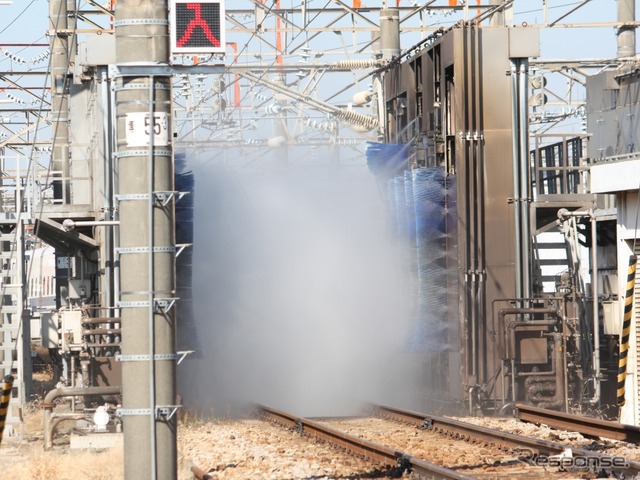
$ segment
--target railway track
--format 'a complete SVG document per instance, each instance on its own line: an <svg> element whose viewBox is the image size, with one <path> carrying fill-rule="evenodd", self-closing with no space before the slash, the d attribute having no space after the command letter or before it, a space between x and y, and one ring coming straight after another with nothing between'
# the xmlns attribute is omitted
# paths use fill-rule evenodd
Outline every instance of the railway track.
<svg viewBox="0 0 640 480"><path fill-rule="evenodd" d="M451 436L485 444L492 445L522 453L534 459L557 457L571 449L572 463L594 466L598 470L618 477L621 473L627 478L636 478L640 473L640 463L582 448L573 447L553 442L500 431L447 418L428 415L421 413L384 406L373 406L373 411L379 416L410 424L427 430L431 430ZM566 418L564 425L569 431L580 431L573 428ZM585 459L582 463L574 459ZM556 459L552 461L555 466ZM579 421L576 426L580 425Z"/></svg>
<svg viewBox="0 0 640 480"><path fill-rule="evenodd" d="M380 462L398 470L398 472L411 471L426 478L437 480L470 480L474 478L456 471L439 466L397 450L368 440L350 435L316 421L295 416L281 411L266 407L259 407L259 415L263 418L293 429L302 434L312 436L349 451L354 454L376 461Z"/></svg>
<svg viewBox="0 0 640 480"><path fill-rule="evenodd" d="M259 407L256 412L260 418L306 436L320 440L380 466L384 476L398 476L407 471L422 478L435 479L506 478L592 478L598 477L633 478L640 473L640 463L584 449L500 431L451 419L383 406L375 406L372 410L374 417L365 417L330 419L307 419L267 407ZM192 471L197 480L208 480L218 477L193 466ZM579 471L581 476L574 476Z"/></svg>
<svg viewBox="0 0 640 480"><path fill-rule="evenodd" d="M544 409L522 404L516 404L516 417L522 421L538 424L543 424L553 428L581 433L586 436L612 439L636 444L640 443L640 428L635 426L627 425L616 422L602 420L589 417L580 416Z"/></svg>

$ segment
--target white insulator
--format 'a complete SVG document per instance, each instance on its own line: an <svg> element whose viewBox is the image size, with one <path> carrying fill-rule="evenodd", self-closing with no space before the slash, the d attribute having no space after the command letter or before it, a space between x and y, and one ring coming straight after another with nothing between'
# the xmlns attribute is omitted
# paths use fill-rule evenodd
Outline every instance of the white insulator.
<svg viewBox="0 0 640 480"><path fill-rule="evenodd" d="M42 53L31 59L30 63L39 63L46 59L50 56L50 54L49 50L46 50L46 51Z"/></svg>
<svg viewBox="0 0 640 480"><path fill-rule="evenodd" d="M5 93L6 97L15 103L23 105L25 102L23 99L16 97L13 95L9 93Z"/></svg>
<svg viewBox="0 0 640 480"><path fill-rule="evenodd" d="M14 54L3 49L2 48L2 53L7 57L13 61L19 63L23 63L21 64L27 63L26 60L21 57Z"/></svg>
<svg viewBox="0 0 640 480"><path fill-rule="evenodd" d="M368 104L371 100L373 96L373 93L368 91L361 91L363 92L358 92L353 95L352 100L353 104L361 106L364 105Z"/></svg>
<svg viewBox="0 0 640 480"><path fill-rule="evenodd" d="M283 106L278 103L272 103L270 104L265 106L265 110L266 114L270 115L274 115L278 114L282 111L282 107Z"/></svg>
<svg viewBox="0 0 640 480"><path fill-rule="evenodd" d="M537 92L530 96L528 100L528 105L531 106L539 106L543 105L547 103L547 97L544 93L540 92Z"/></svg>
<svg viewBox="0 0 640 480"><path fill-rule="evenodd" d="M226 84L223 78L221 77L217 77L213 82L211 88L212 92L218 94L224 92L226 88Z"/></svg>
<svg viewBox="0 0 640 480"><path fill-rule="evenodd" d="M286 143L286 138L285 138L281 136L276 136L278 137L274 137L270 138L267 142L267 145L272 148L276 148L284 146Z"/></svg>
<svg viewBox="0 0 640 480"><path fill-rule="evenodd" d="M345 122L366 127L373 129L378 127L379 123L377 119L373 117L366 116L353 111L347 110L342 110L335 116L339 119Z"/></svg>
<svg viewBox="0 0 640 480"><path fill-rule="evenodd" d="M219 112L224 111L226 108L227 103L225 99L221 97L217 97L219 98L214 99L212 103L212 107L214 111Z"/></svg>
<svg viewBox="0 0 640 480"><path fill-rule="evenodd" d="M309 46L305 44L301 49L302 52L300 56L301 56L303 60L301 61L305 62L311 56L310 54L311 50Z"/></svg>
<svg viewBox="0 0 640 480"><path fill-rule="evenodd" d="M529 78L528 82L531 89L538 89L542 88L546 86L547 82L546 78L543 76L539 75L537 76L533 76Z"/></svg>
<svg viewBox="0 0 640 480"><path fill-rule="evenodd" d="M377 60L370 59L372 60L343 60L336 62L335 67L341 69L349 69L353 70L370 68L382 66L388 62Z"/></svg>

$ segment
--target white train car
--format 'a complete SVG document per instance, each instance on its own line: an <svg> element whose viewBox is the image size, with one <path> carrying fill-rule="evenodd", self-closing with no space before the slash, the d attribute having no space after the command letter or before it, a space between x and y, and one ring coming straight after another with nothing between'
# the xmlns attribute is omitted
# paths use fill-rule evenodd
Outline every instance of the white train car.
<svg viewBox="0 0 640 480"><path fill-rule="evenodd" d="M56 309L56 264L55 251L53 247L48 246L26 251L25 255L26 259L27 295L27 304L33 313L37 313L50 312Z"/></svg>

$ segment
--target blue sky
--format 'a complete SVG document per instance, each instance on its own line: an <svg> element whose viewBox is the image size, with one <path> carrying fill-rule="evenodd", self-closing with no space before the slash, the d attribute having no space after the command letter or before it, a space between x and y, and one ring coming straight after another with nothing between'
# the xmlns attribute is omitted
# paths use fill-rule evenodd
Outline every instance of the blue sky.
<svg viewBox="0 0 640 480"><path fill-rule="evenodd" d="M559 58L569 56L577 58L615 55L616 49L615 32L611 27L590 29L556 29L543 32L543 56L549 58ZM10 6L0 5L0 44L11 43L46 42L48 4L48 0L14 0ZM617 0L592 0L590 2L563 20L563 22L611 22L616 20ZM516 25L526 20L530 23L538 23L544 20L541 8L543 0L516 0ZM548 0L550 19L554 19L581 2L568 0ZM362 4L369 5L380 4L380 0L367 0ZM636 13L640 16L640 0L636 0ZM283 0L283 6L300 3L298 2ZM404 0L401 4L409 4L409 0ZM434 16L433 21L438 21Z"/></svg>
<svg viewBox="0 0 640 480"><path fill-rule="evenodd" d="M611 26L598 28L567 28L545 29L541 32L541 57L545 59L578 59L615 57L617 48L615 31ZM47 43L48 16L49 0L14 0L11 5L0 5L0 45L10 43ZM0 53L0 71L34 69L40 71L46 71L47 61L36 61L47 48L4 47L5 54ZM592 0L561 21L568 23L615 22L617 14L617 0ZM543 0L516 0L515 19L514 24L519 25L525 22L532 24L540 23L545 21L542 9ZM548 7L548 21L555 20L582 2L574 0L545 0ZM437 15L426 15L428 25L449 25L456 19L452 16ZM343 48L337 40L337 36L325 34L322 38L322 42L332 42L336 44L334 49L328 44L326 52L333 50L341 58L345 58ZM408 48L419 40L419 34L415 32L402 34L402 48ZM301 0L281 0L283 8L298 4ZM362 4L370 6L382 4L382 0L365 0ZM31 86L37 86L45 80L36 77L28 81ZM323 5L331 0L309 0L312 5ZM368 33L359 33L358 42L366 42ZM21 64L7 57L8 53L28 63ZM342 35L341 42L351 42L351 35ZM640 0L636 0L636 14L640 18ZM228 0L244 5L249 5L248 0ZM402 0L401 5L409 5L410 0ZM23 85L28 80L14 80ZM319 60L331 61L328 55ZM446 1L440 0L437 4L444 5ZM255 61L253 56L246 61ZM85 2L81 0L79 5L83 6ZM300 43L299 39L294 43Z"/></svg>

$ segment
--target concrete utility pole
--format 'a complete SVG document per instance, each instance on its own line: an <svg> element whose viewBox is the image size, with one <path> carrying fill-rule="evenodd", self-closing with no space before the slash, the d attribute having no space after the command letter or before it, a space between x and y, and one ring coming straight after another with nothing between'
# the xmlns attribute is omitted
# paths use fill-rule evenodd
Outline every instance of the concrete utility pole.
<svg viewBox="0 0 640 480"><path fill-rule="evenodd" d="M120 226L119 230L120 294L117 305L121 308L122 340L121 348L123 403L121 413L123 421L126 479L175 479L177 475L176 432L176 378L175 310L173 306L175 291L175 260L173 162L170 130L171 120L171 77L166 73L153 75L149 66L168 63L170 58L167 0L118 0L115 13L116 51L117 64L120 69L115 88L115 108L117 125L116 166L119 183L116 187Z"/></svg>
<svg viewBox="0 0 640 480"><path fill-rule="evenodd" d="M62 204L70 202L69 194L69 84L68 76L70 58L69 31L67 0L50 0L49 8L51 53L51 114L54 138L53 143L52 159L54 200Z"/></svg>
<svg viewBox="0 0 640 480"><path fill-rule="evenodd" d="M392 60L399 57L401 53L400 40L399 11L396 9L382 9L380 12L380 46L383 60L391 61Z"/></svg>
<svg viewBox="0 0 640 480"><path fill-rule="evenodd" d="M618 58L631 57L635 56L636 38L635 27L631 25L626 25L619 28L617 32L618 42L617 54ZM618 0L617 13L617 18L618 22L631 23L635 21L635 4L634 0Z"/></svg>

